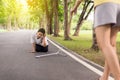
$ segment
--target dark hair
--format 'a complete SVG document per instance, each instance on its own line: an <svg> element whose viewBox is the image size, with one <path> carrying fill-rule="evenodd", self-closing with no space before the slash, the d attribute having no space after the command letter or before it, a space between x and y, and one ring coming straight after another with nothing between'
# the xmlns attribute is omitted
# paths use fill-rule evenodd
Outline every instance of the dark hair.
<svg viewBox="0 0 120 80"><path fill-rule="evenodd" d="M38 31L39 32L43 32L41 33L45 34L45 29L44 28L40 28Z"/></svg>

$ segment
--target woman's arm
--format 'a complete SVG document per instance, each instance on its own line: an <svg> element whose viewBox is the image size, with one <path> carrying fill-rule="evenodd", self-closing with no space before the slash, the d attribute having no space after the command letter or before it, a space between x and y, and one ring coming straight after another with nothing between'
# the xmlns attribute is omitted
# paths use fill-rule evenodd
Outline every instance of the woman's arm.
<svg viewBox="0 0 120 80"><path fill-rule="evenodd" d="M33 44L32 42L32 53L35 53L36 52L35 47L36 47L34 42Z"/></svg>
<svg viewBox="0 0 120 80"><path fill-rule="evenodd" d="M45 47L47 46L47 41L46 43L47 39L46 41L46 35L44 35L43 38L42 42L42 46Z"/></svg>
<svg viewBox="0 0 120 80"><path fill-rule="evenodd" d="M31 37L30 44L31 42L32 50L29 52L34 53L36 52L35 47L36 49L35 40L35 34L32 34Z"/></svg>
<svg viewBox="0 0 120 80"><path fill-rule="evenodd" d="M76 0L74 7L71 9L71 15L74 13L76 13L78 7L83 0Z"/></svg>

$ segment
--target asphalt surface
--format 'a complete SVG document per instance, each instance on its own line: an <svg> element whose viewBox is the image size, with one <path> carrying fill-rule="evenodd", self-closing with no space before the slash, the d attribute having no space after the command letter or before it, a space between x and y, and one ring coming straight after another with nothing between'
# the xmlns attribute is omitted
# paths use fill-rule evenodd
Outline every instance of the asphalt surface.
<svg viewBox="0 0 120 80"><path fill-rule="evenodd" d="M59 55L55 55L44 57L39 58L35 58L36 55L47 54L49 54L57 52L59 49L53 45L54 44L49 43L49 52L47 53L38 53L32 54L34 53L29 53L31 49L30 38L32 31L26 31L27 30L23 31L11 32L0 33L0 80L98 80L96 79L100 76L98 75L84 66L73 59L67 55L68 56ZM62 54L66 54L64 53L62 52Z"/></svg>

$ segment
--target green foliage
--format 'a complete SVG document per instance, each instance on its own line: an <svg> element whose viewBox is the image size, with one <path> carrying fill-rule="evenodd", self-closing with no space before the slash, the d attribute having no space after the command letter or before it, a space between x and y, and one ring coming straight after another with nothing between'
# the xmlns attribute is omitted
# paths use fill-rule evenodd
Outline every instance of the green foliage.
<svg viewBox="0 0 120 80"><path fill-rule="evenodd" d="M52 6L52 2L55 0L24 0L28 2L27 3L26 5L20 2L23 0L0 0L0 24L6 25L8 24L9 18L10 18L12 25L13 28L16 22L17 25L18 23L18 27L21 28L27 28L28 25L31 25L31 28L34 28L35 26L37 29L41 21L45 22L42 24L45 24L47 20L46 15L47 14L51 11L53 7ZM64 8L63 4L63 0L59 0L58 11L59 18L60 24L60 28L61 26L63 30L64 13L63 7ZM83 2L82 5L79 6L77 15L75 15L73 16L72 25L72 29L76 27L77 22L81 11L83 7ZM70 15L70 10L73 6L75 4L75 0L67 0L69 1L68 4L68 19ZM87 30L91 29L91 25L90 22L85 22L81 28L81 29L86 30ZM46 13L46 8L48 8L48 13ZM47 3L44 2L46 1Z"/></svg>
<svg viewBox="0 0 120 80"><path fill-rule="evenodd" d="M54 0L27 0L27 1L29 8L29 12L31 16L30 20L35 23L37 23L40 27L40 23L46 24L45 23L45 21L46 17L50 15L50 11L52 10L52 3L50 3ZM48 10L48 11L47 12L47 10Z"/></svg>
<svg viewBox="0 0 120 80"><path fill-rule="evenodd" d="M82 2L80 6L79 6L77 10L77 14L75 15L73 15L71 27L73 28L71 29L75 29L78 23L78 20L80 16L83 9L83 5L86 3ZM89 19L90 20L84 20L84 23L82 23L82 27L80 24L80 29L83 30L91 30L93 26L93 22ZM90 3L86 11L85 16L86 16L88 11L89 11L92 4ZM87 0L89 1L91 0ZM91 14L90 15L91 17Z"/></svg>
<svg viewBox="0 0 120 80"><path fill-rule="evenodd" d="M31 13L32 17L42 17L45 11L45 9L44 5L45 5L43 0L27 0L27 2L29 6L29 12Z"/></svg>
<svg viewBox="0 0 120 80"><path fill-rule="evenodd" d="M3 4L2 0L0 0L0 23L3 24L4 24L5 20L5 14Z"/></svg>
<svg viewBox="0 0 120 80"><path fill-rule="evenodd" d="M86 22L85 20L82 26L81 25L81 30L92 30L93 25L92 22L93 21L88 20Z"/></svg>
<svg viewBox="0 0 120 80"><path fill-rule="evenodd" d="M63 17L64 13L64 10L63 1L59 0L59 4L58 11L59 20L62 22L63 22L64 16Z"/></svg>
<svg viewBox="0 0 120 80"><path fill-rule="evenodd" d="M26 3L22 3L22 1L20 0L0 0L0 24L2 24L7 25L9 21L10 22L11 22L12 25L11 25L13 29L16 24L16 27L20 27L24 25L25 24L29 24L30 22L30 16L28 12L28 8ZM9 27L8 25L6 28Z"/></svg>
<svg viewBox="0 0 120 80"><path fill-rule="evenodd" d="M93 24L94 23L90 20L85 20L80 29L81 30L92 30ZM71 26L71 29L74 30L75 30L77 23L77 18L73 19Z"/></svg>

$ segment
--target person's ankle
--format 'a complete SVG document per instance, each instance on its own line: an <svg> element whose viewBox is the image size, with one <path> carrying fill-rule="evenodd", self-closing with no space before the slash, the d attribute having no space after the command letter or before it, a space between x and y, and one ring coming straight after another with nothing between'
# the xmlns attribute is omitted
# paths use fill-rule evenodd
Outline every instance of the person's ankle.
<svg viewBox="0 0 120 80"><path fill-rule="evenodd" d="M108 80L108 77L102 76L101 76L99 80Z"/></svg>
<svg viewBox="0 0 120 80"><path fill-rule="evenodd" d="M117 78L114 80L120 80L120 74L117 74Z"/></svg>
<svg viewBox="0 0 120 80"><path fill-rule="evenodd" d="M114 80L120 80L120 76L119 76Z"/></svg>

